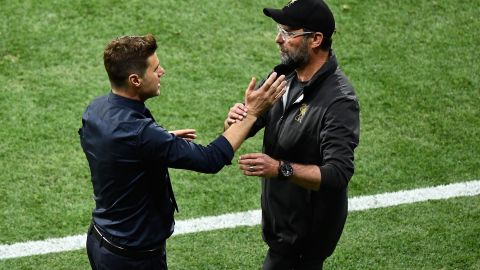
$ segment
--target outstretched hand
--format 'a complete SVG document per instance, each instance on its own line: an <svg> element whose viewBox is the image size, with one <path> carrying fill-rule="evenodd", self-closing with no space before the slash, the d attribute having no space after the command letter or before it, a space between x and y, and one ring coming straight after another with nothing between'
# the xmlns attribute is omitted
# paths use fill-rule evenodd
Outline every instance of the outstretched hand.
<svg viewBox="0 0 480 270"><path fill-rule="evenodd" d="M286 86L285 76L283 75L277 78L277 73L273 72L259 89L255 90L256 79L252 77L252 79L246 90L245 95L245 104L248 110L248 112L254 116L258 116L271 107L285 92L285 84Z"/></svg>
<svg viewBox="0 0 480 270"><path fill-rule="evenodd" d="M193 141L197 137L195 129L183 129L179 130L171 131L169 132L172 133L176 136L184 139L188 141Z"/></svg>

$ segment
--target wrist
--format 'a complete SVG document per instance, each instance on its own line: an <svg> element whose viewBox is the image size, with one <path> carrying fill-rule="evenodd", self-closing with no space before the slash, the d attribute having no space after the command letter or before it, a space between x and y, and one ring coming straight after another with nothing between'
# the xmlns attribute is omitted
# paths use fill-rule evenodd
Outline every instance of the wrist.
<svg viewBox="0 0 480 270"><path fill-rule="evenodd" d="M257 117L261 115L262 113L261 108L260 108L256 106L250 106L246 105L247 111L248 112L247 115L251 115Z"/></svg>
<svg viewBox="0 0 480 270"><path fill-rule="evenodd" d="M248 113L246 117L241 121L243 121L247 120L248 121L253 121L255 122L257 120L258 116L250 113Z"/></svg>

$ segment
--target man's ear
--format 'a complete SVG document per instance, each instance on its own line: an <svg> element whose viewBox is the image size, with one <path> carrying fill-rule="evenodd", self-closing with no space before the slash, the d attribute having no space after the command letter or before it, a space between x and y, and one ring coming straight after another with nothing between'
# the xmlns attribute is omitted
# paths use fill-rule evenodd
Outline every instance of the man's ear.
<svg viewBox="0 0 480 270"><path fill-rule="evenodd" d="M135 74L130 74L128 78L128 83L133 87L140 87L142 82L142 80L139 75Z"/></svg>
<svg viewBox="0 0 480 270"><path fill-rule="evenodd" d="M319 32L317 32L313 35L312 44L312 48L319 48L322 43L324 38L323 33Z"/></svg>

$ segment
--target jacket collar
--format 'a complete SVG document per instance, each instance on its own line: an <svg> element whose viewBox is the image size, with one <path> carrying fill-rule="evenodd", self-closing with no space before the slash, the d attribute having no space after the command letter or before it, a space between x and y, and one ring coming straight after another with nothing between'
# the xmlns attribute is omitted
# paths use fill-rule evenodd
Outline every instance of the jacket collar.
<svg viewBox="0 0 480 270"><path fill-rule="evenodd" d="M115 105L124 106L132 109L140 113L144 114L145 110L146 112L146 107L144 103L143 102L127 98L124 97L113 93L114 92L110 92L108 96L108 101L113 104Z"/></svg>

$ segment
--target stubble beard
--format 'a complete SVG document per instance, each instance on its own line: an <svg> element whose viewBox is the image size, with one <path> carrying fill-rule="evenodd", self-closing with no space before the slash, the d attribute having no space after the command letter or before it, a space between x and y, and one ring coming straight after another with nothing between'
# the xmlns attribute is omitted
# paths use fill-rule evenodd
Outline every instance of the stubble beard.
<svg viewBox="0 0 480 270"><path fill-rule="evenodd" d="M290 51L285 50L281 49L281 63L285 65L287 65L295 69L304 67L309 61L308 48L306 39L303 39L303 40L301 44L296 50Z"/></svg>

